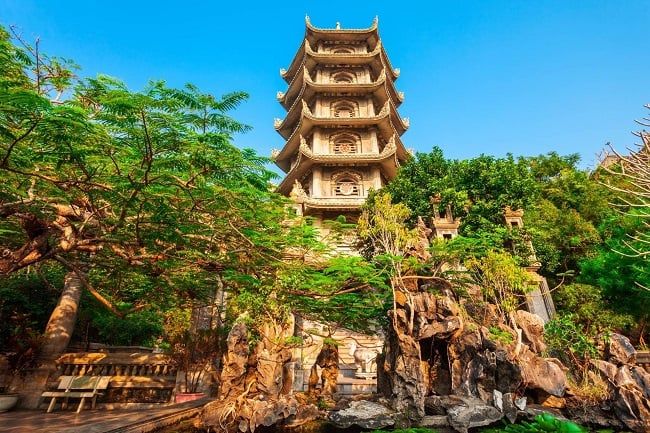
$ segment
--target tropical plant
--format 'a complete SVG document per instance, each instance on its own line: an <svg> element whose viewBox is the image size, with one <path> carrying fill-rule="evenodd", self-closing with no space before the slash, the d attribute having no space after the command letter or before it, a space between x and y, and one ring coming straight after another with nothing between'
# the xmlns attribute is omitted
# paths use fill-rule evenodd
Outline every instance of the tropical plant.
<svg viewBox="0 0 650 433"><path fill-rule="evenodd" d="M534 288L534 281L530 273L517 264L516 260L509 253L492 251L487 253L484 257L470 259L464 263L473 280L481 289L487 301L494 304L501 317L507 318L510 325L515 331L517 335L515 353L519 353L522 343L522 331L517 324L513 313L525 303L525 294Z"/></svg>

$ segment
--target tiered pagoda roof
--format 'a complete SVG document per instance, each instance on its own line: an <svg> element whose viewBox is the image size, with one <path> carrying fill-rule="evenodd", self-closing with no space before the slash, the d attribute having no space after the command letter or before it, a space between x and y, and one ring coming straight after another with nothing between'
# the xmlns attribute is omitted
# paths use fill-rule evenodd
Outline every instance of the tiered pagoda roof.
<svg viewBox="0 0 650 433"><path fill-rule="evenodd" d="M333 30L314 27L306 16L305 38L287 70L281 69L281 75L288 84L286 92L278 92L277 99L287 111L285 119L275 119L275 129L286 141L283 149L274 151L272 156L277 165L287 174L277 190L286 195L300 196L302 204L313 210L324 209L349 210L358 209L364 200L369 187L381 187L385 181L394 177L398 166L409 157L400 137L408 128L409 122L398 114L397 110L405 96L396 89L394 83L400 71L392 67L379 37L376 18L368 29L342 29L338 24ZM335 180L341 177L336 171L356 167L365 173L352 176L361 184L349 186L350 181L344 179L338 187ZM356 139L343 145L336 144L337 137L346 134ZM321 179L328 180L330 189L321 186ZM336 104L342 104L344 111L339 112Z"/></svg>

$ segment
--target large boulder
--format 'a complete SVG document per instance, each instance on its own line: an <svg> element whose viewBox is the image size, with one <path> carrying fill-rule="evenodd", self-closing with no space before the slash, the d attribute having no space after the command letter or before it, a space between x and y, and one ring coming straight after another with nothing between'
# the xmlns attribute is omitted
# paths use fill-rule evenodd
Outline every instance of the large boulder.
<svg viewBox="0 0 650 433"><path fill-rule="evenodd" d="M420 340L433 337L440 339L448 338L455 332L461 328L463 324L460 316L450 316L431 323L423 323L416 327L415 331L416 339Z"/></svg>
<svg viewBox="0 0 650 433"><path fill-rule="evenodd" d="M366 429L378 429L391 426L395 424L394 413L391 409L381 404L375 402L364 400L351 402L349 407L345 409L331 412L327 418L339 428L348 428L354 426Z"/></svg>
<svg viewBox="0 0 650 433"><path fill-rule="evenodd" d="M607 359L608 361L618 365L627 364L634 364L636 361L636 350L627 337L616 333L612 333L607 347Z"/></svg>
<svg viewBox="0 0 650 433"><path fill-rule="evenodd" d="M449 424L456 430L461 433L467 433L468 429L492 424L499 420L503 417L503 413L495 407L486 403L479 399L466 400L465 404L452 407L447 410Z"/></svg>
<svg viewBox="0 0 650 433"><path fill-rule="evenodd" d="M514 314L515 321L518 327L522 330L523 342L528 344L531 350L536 353L539 354L546 350L546 345L543 340L544 328L544 322L542 318L536 314L531 313L523 310L517 310Z"/></svg>
<svg viewBox="0 0 650 433"><path fill-rule="evenodd" d="M565 372L558 361L554 359L546 359L539 356L529 350L524 349L519 357L519 366L521 367L523 382L527 389L539 390L556 397L563 397L567 387L567 380Z"/></svg>
<svg viewBox="0 0 650 433"><path fill-rule="evenodd" d="M438 314L443 317L452 316L458 316L460 313L460 308L456 302L449 296L439 296L436 300L436 305Z"/></svg>
<svg viewBox="0 0 650 433"><path fill-rule="evenodd" d="M508 346L489 339L489 329L473 327L467 327L461 332L450 339L447 352L451 369L451 388L453 393L460 395L477 397L487 402L492 401L494 389L504 393L517 391L521 383L521 368L516 361Z"/></svg>
<svg viewBox="0 0 650 433"><path fill-rule="evenodd" d="M600 374L609 384L611 398L610 398L611 405L617 417L632 431L642 433L650 432L650 374L639 367L633 367L626 365L617 366L612 363L601 360L591 361Z"/></svg>

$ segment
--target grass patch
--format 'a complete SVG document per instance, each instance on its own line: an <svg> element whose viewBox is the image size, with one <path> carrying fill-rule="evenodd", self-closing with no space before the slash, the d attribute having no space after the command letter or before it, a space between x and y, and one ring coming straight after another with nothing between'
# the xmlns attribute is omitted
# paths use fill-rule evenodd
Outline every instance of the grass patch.
<svg viewBox="0 0 650 433"><path fill-rule="evenodd" d="M489 334L492 339L506 345L513 343L514 339L512 334L498 327L494 326L489 326Z"/></svg>

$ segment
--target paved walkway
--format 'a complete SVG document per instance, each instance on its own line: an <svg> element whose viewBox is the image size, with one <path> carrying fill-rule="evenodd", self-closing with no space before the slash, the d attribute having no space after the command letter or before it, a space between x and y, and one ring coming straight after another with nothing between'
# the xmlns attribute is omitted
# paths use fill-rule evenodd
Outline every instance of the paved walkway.
<svg viewBox="0 0 650 433"><path fill-rule="evenodd" d="M196 415L202 406L207 403L210 399L204 399L156 409L107 410L103 409L85 410L78 414L72 409L63 411L58 410L48 414L43 410L22 410L0 413L0 433L116 433L145 432L171 424Z"/></svg>

